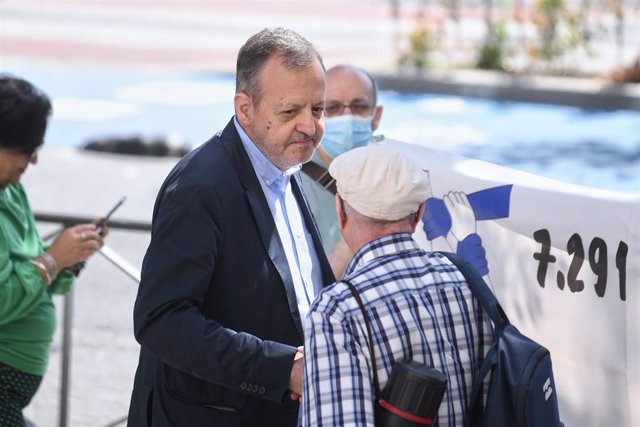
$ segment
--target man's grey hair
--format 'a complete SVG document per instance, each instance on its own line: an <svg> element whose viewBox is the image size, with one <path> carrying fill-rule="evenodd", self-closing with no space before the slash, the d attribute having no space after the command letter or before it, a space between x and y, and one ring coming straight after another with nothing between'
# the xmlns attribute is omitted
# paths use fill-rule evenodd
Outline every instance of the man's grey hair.
<svg viewBox="0 0 640 427"><path fill-rule="evenodd" d="M344 214L352 219L352 221L360 223L362 225L366 225L370 227L383 228L400 225L403 226L412 226L419 208L417 207L416 211L402 218L395 220L388 220L372 218L361 213L354 208L341 197Z"/></svg>
<svg viewBox="0 0 640 427"><path fill-rule="evenodd" d="M291 69L301 69L310 67L317 58L324 71L324 65L320 55L312 44L299 34L291 30L279 27L277 28L266 28L250 37L240 49L237 60L236 73L236 93L244 92L254 98L254 103L259 100L260 94L259 74L267 60L274 55L280 55L285 66Z"/></svg>

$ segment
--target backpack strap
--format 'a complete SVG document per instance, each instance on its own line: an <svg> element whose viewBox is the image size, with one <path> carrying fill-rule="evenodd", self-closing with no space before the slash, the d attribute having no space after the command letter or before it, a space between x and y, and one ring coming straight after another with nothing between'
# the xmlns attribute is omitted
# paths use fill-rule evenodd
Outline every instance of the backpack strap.
<svg viewBox="0 0 640 427"><path fill-rule="evenodd" d="M504 312L495 296L482 277L474 267L466 260L456 254L448 252L439 252L446 257L458 268L465 278L470 289L475 297L479 302L481 306L488 315L493 323L496 330L496 335L500 336L505 327L511 323Z"/></svg>
<svg viewBox="0 0 640 427"><path fill-rule="evenodd" d="M510 323L507 317L495 296L477 270L466 260L456 254L448 252L439 252L448 258L460 271L463 275L473 295L479 302L484 311L488 313L494 325L496 336L500 336L504 330ZM484 412L483 408L482 389L486 376L490 374L494 366L497 356L495 347L491 347L489 351L485 356L484 360L473 382L466 426L481 426L481 420Z"/></svg>
<svg viewBox="0 0 640 427"><path fill-rule="evenodd" d="M496 364L497 354L497 348L492 346L486 355L482 364L473 382L472 387L471 396L469 400L469 411L467 415L467 426L480 426L484 412L483 403L483 392L484 380L492 371Z"/></svg>

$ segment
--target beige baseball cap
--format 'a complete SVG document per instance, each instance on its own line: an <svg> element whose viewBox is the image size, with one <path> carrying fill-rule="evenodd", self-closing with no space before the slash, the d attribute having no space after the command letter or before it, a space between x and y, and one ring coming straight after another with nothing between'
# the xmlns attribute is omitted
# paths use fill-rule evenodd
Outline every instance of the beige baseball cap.
<svg viewBox="0 0 640 427"><path fill-rule="evenodd" d="M377 146L371 145L351 150L336 157L329 166L329 172L336 181L337 185L337 191L341 198L362 215L375 219L391 221L398 220L418 211L419 204L425 201L430 194L430 184L427 172L399 152Z"/></svg>

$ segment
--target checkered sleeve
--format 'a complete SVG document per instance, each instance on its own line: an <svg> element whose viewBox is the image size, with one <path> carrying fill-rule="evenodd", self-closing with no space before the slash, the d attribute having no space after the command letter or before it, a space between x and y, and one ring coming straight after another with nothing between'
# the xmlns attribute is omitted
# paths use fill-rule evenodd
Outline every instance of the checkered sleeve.
<svg viewBox="0 0 640 427"><path fill-rule="evenodd" d="M303 386L303 426L374 426L373 393L371 370L367 349L361 347L353 337L353 325L347 321L338 303L325 292L308 315L304 355L305 378Z"/></svg>

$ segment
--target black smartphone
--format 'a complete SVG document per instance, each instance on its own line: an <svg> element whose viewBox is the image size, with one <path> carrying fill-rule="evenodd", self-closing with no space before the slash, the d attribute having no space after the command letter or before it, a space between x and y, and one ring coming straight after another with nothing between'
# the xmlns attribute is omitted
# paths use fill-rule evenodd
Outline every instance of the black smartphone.
<svg viewBox="0 0 640 427"><path fill-rule="evenodd" d="M101 231L102 227L108 220L117 209L126 201L127 197L123 196L108 212L96 226L96 231L99 232Z"/></svg>

